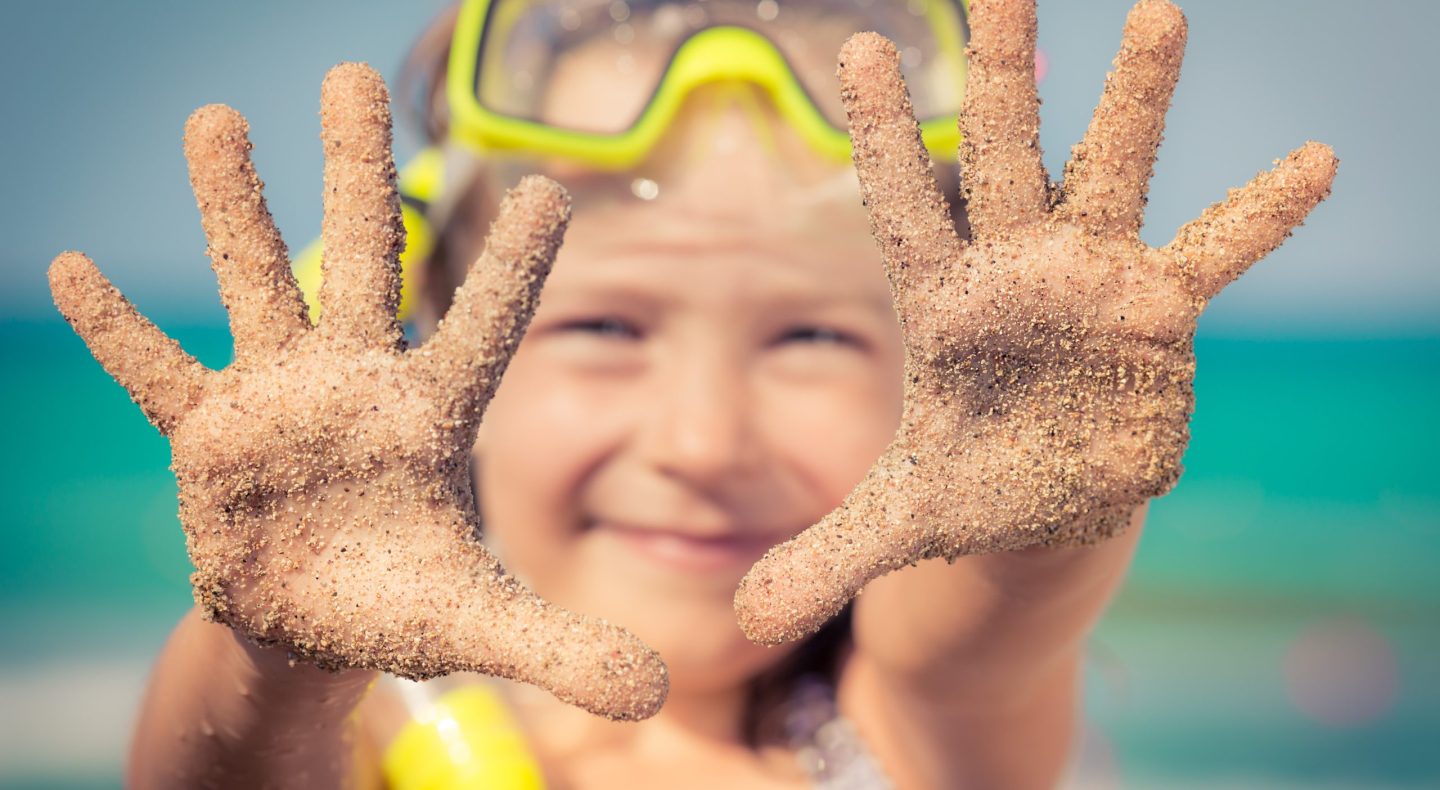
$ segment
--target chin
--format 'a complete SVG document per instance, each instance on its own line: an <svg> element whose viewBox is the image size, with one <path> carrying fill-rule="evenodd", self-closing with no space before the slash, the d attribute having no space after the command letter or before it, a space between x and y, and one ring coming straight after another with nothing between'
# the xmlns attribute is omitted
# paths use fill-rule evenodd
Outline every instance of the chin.
<svg viewBox="0 0 1440 790"><path fill-rule="evenodd" d="M668 594L631 586L620 588L613 582L603 588L577 589L572 587L559 603L580 612L600 617L629 630L659 653L668 667L672 693L715 693L741 685L780 662L793 650L794 646L767 647L750 642L739 628L733 610L733 587L727 587L723 594Z"/></svg>
<svg viewBox="0 0 1440 790"><path fill-rule="evenodd" d="M635 633L658 651L668 667L672 694L718 693L741 686L776 665L792 652L794 645L771 647L753 644L743 635L732 617L724 623L707 624L712 628L707 636L700 637L695 626L682 630L666 629L665 633L648 634L649 628L634 628Z"/></svg>
<svg viewBox="0 0 1440 790"><path fill-rule="evenodd" d="M536 571L522 576L541 597L572 611L601 618L630 631L660 654L669 669L671 694L716 693L739 687L785 659L798 645L768 647L751 643L739 628L733 608L734 592L749 562L722 569L682 570L636 555L611 541L584 541L582 551L560 555L552 550L543 555L508 557L520 568Z"/></svg>

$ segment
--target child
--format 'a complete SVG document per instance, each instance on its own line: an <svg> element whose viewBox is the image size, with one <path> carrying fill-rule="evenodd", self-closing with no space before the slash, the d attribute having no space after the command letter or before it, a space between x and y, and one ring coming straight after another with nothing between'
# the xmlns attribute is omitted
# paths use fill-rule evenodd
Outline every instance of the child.
<svg viewBox="0 0 1440 790"><path fill-rule="evenodd" d="M1147 499L1174 484L1190 409L1194 320L1207 299L1280 241L1327 192L1335 163L1326 148L1308 145L1155 251L1137 241L1144 193L1185 37L1183 18L1164 0L1137 4L1096 120L1052 195L1036 147L1033 2L974 2L961 164L966 215L952 217L925 160L960 105L954 47L967 7L958 3L468 1L457 18L444 86L446 183L428 206L439 242L411 286L426 343L402 354L395 259L401 245L382 85L363 67L341 66L327 78L323 101L327 171L323 313L312 330L257 191L241 119L220 107L199 110L187 127L187 156L237 345L234 366L206 372L136 315L80 255L64 254L51 269L57 304L172 442L199 608L180 624L157 664L136 735L129 780L137 786L487 786L661 787L1048 787L1059 779L1070 748L1082 643L1129 564ZM855 184L832 156L841 120L816 76L847 34L873 27L892 37L855 37L841 52L841 86L870 226L885 264L877 268ZM496 150L519 151L573 194L573 221L554 186L528 179L497 209L498 189L518 166ZM376 679L378 669L415 678L476 669L549 689L457 675L423 686ZM918 137L896 66L904 65L927 136ZM520 587L470 538L476 527ZM463 175L466 144L492 152ZM499 214L486 246L475 232Z"/></svg>

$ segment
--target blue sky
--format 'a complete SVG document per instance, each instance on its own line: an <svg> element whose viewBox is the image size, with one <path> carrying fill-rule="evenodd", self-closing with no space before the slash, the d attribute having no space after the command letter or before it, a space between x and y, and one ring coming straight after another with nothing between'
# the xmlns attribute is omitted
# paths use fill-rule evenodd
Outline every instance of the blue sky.
<svg viewBox="0 0 1440 790"><path fill-rule="evenodd" d="M181 126L191 109L209 102L230 103L250 118L256 158L273 213L294 250L319 228L318 86L326 68L342 60L367 60L393 79L407 47L443 2L192 3L87 1L14 4L0 33L5 118L0 168L13 186L0 195L0 213L12 238L0 255L9 282L0 292L0 316L29 319L53 316L42 274L50 258L64 248L86 250L136 302L165 324L223 321L180 151ZM1209 334L1407 334L1440 331L1440 268L1430 234L1437 204L1428 174L1440 124L1426 51L1440 25L1440 4L1388 0L1367 4L1320 0L1194 0L1182 4L1191 22L1190 48L1151 195L1146 240L1163 244L1180 224L1308 138L1330 142L1343 160L1334 196L1289 243L1219 299L1201 326ZM1128 3L1123 0L1041 0L1041 43L1052 65L1043 87L1043 140L1052 172L1058 173L1071 143L1082 134L1118 41ZM414 151L414 136L400 130L400 152Z"/></svg>

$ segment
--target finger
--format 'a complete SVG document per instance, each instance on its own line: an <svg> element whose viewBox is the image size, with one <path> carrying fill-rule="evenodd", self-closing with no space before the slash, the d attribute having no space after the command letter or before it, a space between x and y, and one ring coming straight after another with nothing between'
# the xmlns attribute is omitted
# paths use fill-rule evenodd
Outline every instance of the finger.
<svg viewBox="0 0 1440 790"><path fill-rule="evenodd" d="M968 53L968 75L960 119L960 170L969 219L976 239L1004 233L1007 228L1039 220L1048 208L1048 177L1043 166L1039 141L1039 102L1035 79L1036 14L1034 0L975 0L970 5L971 41Z"/></svg>
<svg viewBox="0 0 1440 790"><path fill-rule="evenodd" d="M322 238L321 327L328 337L356 342L367 348L399 348L403 334L397 317L400 283L399 254L405 243L391 147L391 122L388 93L381 77L365 64L345 63L330 70L322 86L322 140L325 157L325 184Z"/></svg>
<svg viewBox="0 0 1440 790"><path fill-rule="evenodd" d="M548 690L560 700L612 720L631 721L646 719L658 712L668 693L668 672L660 656L628 631L596 618L580 615L550 604L508 576L490 577L489 589L455 631L460 668L529 683Z"/></svg>
<svg viewBox="0 0 1440 790"><path fill-rule="evenodd" d="M867 525L848 521L849 512L841 509L789 541L774 548L755 564L741 581L734 600L737 619L747 638L756 644L776 645L807 638L840 612L868 582L919 558L908 560L892 545L855 542L855 534Z"/></svg>
<svg viewBox="0 0 1440 790"><path fill-rule="evenodd" d="M1121 47L1084 140L1074 148L1064 179L1064 211L1069 217L1099 233L1138 234L1156 154L1162 138L1166 114L1179 76L1187 34L1186 20L1178 8L1166 0L1141 0L1128 15Z"/></svg>
<svg viewBox="0 0 1440 790"><path fill-rule="evenodd" d="M890 282L905 321L916 303L930 290L930 286L959 255L961 243L955 229L949 206L934 179L931 160L923 144L907 90L899 69L899 55L892 43L876 33L863 33L850 37L840 53L839 76L852 139L854 161L871 222L872 233L880 247Z"/></svg>
<svg viewBox="0 0 1440 790"><path fill-rule="evenodd" d="M304 303L289 267L287 252L266 205L260 181L251 162L247 122L237 111L223 105L210 105L196 110L186 122L184 147L189 170L222 300L229 314L236 358L242 361L275 353L309 328Z"/></svg>
<svg viewBox="0 0 1440 790"><path fill-rule="evenodd" d="M240 594L247 606L232 606L211 592L225 589L222 563L268 551L273 563L284 542L273 542L263 550L238 550L229 558L211 551L197 557L197 599L212 617L267 641L283 643L295 654L322 666L378 669L418 681L458 672L476 672L538 685L564 701L614 720L638 720L657 713L668 691L668 672L657 654L624 629L547 603L503 571L495 557L473 539L473 525L459 520L438 531L415 529L399 544L361 519L352 519L321 547L326 574L296 574L288 578L261 577L240 588L230 585L229 594ZM308 544L296 548L308 555L318 550Z"/></svg>
<svg viewBox="0 0 1440 790"><path fill-rule="evenodd" d="M540 176L525 177L507 196L489 233L483 254L473 263L449 310L429 341L412 353L421 373L432 381L437 392L448 393L475 425L532 317L569 220L570 208L568 193L556 183Z"/></svg>
<svg viewBox="0 0 1440 790"><path fill-rule="evenodd" d="M1193 282L1193 293L1206 299L1212 298L1257 261L1279 246L1318 204L1328 196L1339 163L1330 146L1311 141L1278 163L1271 171L1259 175L1243 188L1232 190L1227 200L1209 207L1199 218L1183 227L1164 251L1173 256Z"/></svg>
<svg viewBox="0 0 1440 790"><path fill-rule="evenodd" d="M941 521L913 511L900 492L929 489L923 484L916 485L917 468L908 461L898 441L838 508L799 535L767 552L741 580L734 603L739 624L751 642L773 645L805 638L835 616L869 581L928 557L965 553L935 526Z"/></svg>
<svg viewBox="0 0 1440 790"><path fill-rule="evenodd" d="M128 300L100 273L86 256L77 252L66 252L55 258L48 273L51 290L57 308L87 345L99 363L126 390L152 423L167 436L175 425L202 396L208 371L173 340L140 314Z"/></svg>

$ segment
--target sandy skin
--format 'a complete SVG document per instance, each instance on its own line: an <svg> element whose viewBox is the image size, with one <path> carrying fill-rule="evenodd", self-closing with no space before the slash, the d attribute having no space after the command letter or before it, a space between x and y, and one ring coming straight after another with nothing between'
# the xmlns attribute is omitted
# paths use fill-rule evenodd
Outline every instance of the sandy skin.
<svg viewBox="0 0 1440 790"><path fill-rule="evenodd" d="M324 273L321 322L311 327L249 157L247 126L239 113L219 105L196 110L186 125L185 152L236 346L236 360L223 371L207 370L147 320L80 253L63 253L50 266L55 303L102 364L126 389L171 443L196 600L203 612L261 644L282 646L298 658L324 666L378 669L415 679L471 670L534 683L587 710L615 719L642 719L657 712L667 692L667 671L657 655L625 630L547 604L510 577L478 541L468 462L481 414L532 314L569 218L568 196L554 182L528 178L510 194L447 319L425 345L405 351L396 312L403 236L391 149L388 95L379 76L363 64L344 64L329 72L322 89L322 139L325 151Z"/></svg>
<svg viewBox="0 0 1440 790"><path fill-rule="evenodd" d="M1283 241L1328 193L1338 163L1328 146L1310 142L1186 226L1162 249L1149 248L1139 238L1146 192L1184 49L1187 25L1178 8L1164 0L1140 0L1128 17L1122 46L1087 135L1073 150L1062 186L1052 186L1042 164L1034 65L1036 23L1034 0L975 0L959 162L972 237L958 236L918 133L893 44L874 34L857 34L842 51L839 72L862 190L890 282L907 350L904 417L896 438L855 491L820 523L768 553L743 580L735 598L738 619L751 640L772 644L799 639L818 629L871 580L918 561L1047 545L1095 543L1123 529L1134 506L1168 491L1179 478L1193 404L1193 338L1198 317L1210 298Z"/></svg>

